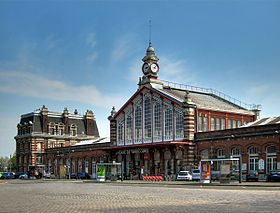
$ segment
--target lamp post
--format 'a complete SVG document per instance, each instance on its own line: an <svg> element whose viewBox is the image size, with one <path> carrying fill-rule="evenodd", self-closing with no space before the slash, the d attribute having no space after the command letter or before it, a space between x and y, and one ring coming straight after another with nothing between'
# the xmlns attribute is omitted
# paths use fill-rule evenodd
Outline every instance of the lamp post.
<svg viewBox="0 0 280 213"><path fill-rule="evenodd" d="M239 183L242 183L242 154L240 154L239 157Z"/></svg>
<svg viewBox="0 0 280 213"><path fill-rule="evenodd" d="M71 160L70 155L72 151L73 154L74 150L71 150L69 147L68 154L68 163L67 167L68 171L68 177L70 181L71 177L71 171L70 173Z"/></svg>

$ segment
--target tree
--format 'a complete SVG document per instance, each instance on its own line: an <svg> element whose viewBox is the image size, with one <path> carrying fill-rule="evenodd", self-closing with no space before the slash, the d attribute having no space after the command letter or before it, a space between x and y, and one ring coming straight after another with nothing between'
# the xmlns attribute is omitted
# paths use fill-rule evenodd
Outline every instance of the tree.
<svg viewBox="0 0 280 213"><path fill-rule="evenodd" d="M17 169L16 158L16 154L14 153L12 157L10 154L10 158L8 157L0 157L0 172L9 171L16 171Z"/></svg>
<svg viewBox="0 0 280 213"><path fill-rule="evenodd" d="M7 171L9 166L9 158L7 157L0 157L0 172Z"/></svg>

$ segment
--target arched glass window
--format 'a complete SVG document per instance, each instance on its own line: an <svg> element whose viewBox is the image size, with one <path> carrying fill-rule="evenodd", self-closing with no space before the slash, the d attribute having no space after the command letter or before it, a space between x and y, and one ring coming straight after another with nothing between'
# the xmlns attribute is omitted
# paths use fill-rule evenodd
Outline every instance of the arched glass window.
<svg viewBox="0 0 280 213"><path fill-rule="evenodd" d="M151 113L151 98L148 96L147 95L144 99L144 140L146 141L150 141L151 139L152 134L152 130Z"/></svg>
<svg viewBox="0 0 280 213"><path fill-rule="evenodd" d="M233 157L234 156L240 156L241 152L239 148L233 148L231 153Z"/></svg>
<svg viewBox="0 0 280 213"><path fill-rule="evenodd" d="M266 153L269 154L276 154L276 148L273 144L272 146L268 146L266 150Z"/></svg>
<svg viewBox="0 0 280 213"><path fill-rule="evenodd" d="M173 114L172 112L172 108L168 106L165 110L164 113L164 138L165 140L169 140L173 139L173 129L172 114Z"/></svg>
<svg viewBox="0 0 280 213"><path fill-rule="evenodd" d="M133 138L133 133L132 135L133 131L132 118L132 111L128 112L128 113L126 117L126 141L129 143L131 143Z"/></svg>
<svg viewBox="0 0 280 213"><path fill-rule="evenodd" d="M255 155L258 154L258 150L257 147L251 147L248 149L248 153L251 155Z"/></svg>
<svg viewBox="0 0 280 213"><path fill-rule="evenodd" d="M162 141L162 107L161 103L157 102L156 102L154 106L154 141Z"/></svg>
<svg viewBox="0 0 280 213"><path fill-rule="evenodd" d="M180 112L179 110L175 110L175 138L178 139L183 139L184 137L184 118L183 113L180 109Z"/></svg>
<svg viewBox="0 0 280 213"><path fill-rule="evenodd" d="M140 105L137 105L135 111L135 142L142 142L142 110Z"/></svg>
<svg viewBox="0 0 280 213"><path fill-rule="evenodd" d="M123 145L124 141L124 121L123 119L119 121L118 120L117 132L118 132L117 136L117 140L119 145Z"/></svg>

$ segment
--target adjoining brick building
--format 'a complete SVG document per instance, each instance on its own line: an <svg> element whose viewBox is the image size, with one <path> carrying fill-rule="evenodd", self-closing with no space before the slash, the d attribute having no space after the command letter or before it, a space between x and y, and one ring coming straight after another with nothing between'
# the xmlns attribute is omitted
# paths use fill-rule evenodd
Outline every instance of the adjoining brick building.
<svg viewBox="0 0 280 213"><path fill-rule="evenodd" d="M223 158L237 157L241 157L243 175L246 174L250 171L258 171L263 178L265 174L267 174L271 171L280 170L280 116L275 118L268 118L260 119L241 128L232 129L209 132L197 133L195 139L196 144L197 160ZM239 165L237 161L234 169L239 170ZM217 165L213 165L215 168Z"/></svg>
<svg viewBox="0 0 280 213"><path fill-rule="evenodd" d="M89 110L83 116L79 114L76 109L74 113L70 113L66 107L62 113L49 111L47 107L43 106L42 108L30 113L22 115L19 123L17 126L18 132L16 137L15 135L16 145L16 155L18 170L26 172L32 170L42 172L47 169L47 162L45 156L45 150L50 148L71 146L83 140L86 140L99 138L99 133L93 112Z"/></svg>

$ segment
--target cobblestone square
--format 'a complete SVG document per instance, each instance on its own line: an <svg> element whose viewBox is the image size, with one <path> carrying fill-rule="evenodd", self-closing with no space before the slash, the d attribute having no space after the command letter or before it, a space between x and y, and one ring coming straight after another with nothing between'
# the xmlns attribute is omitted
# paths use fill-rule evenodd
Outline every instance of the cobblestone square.
<svg viewBox="0 0 280 213"><path fill-rule="evenodd" d="M180 185L150 184L94 183L86 183L79 181L42 181L28 180L24 181L16 180L0 182L0 192L1 196L0 205L0 212L61 212L104 212L108 213L115 212L279 212L280 204L280 193L279 188L275 189L240 189L217 187L211 188L207 188L200 186Z"/></svg>

